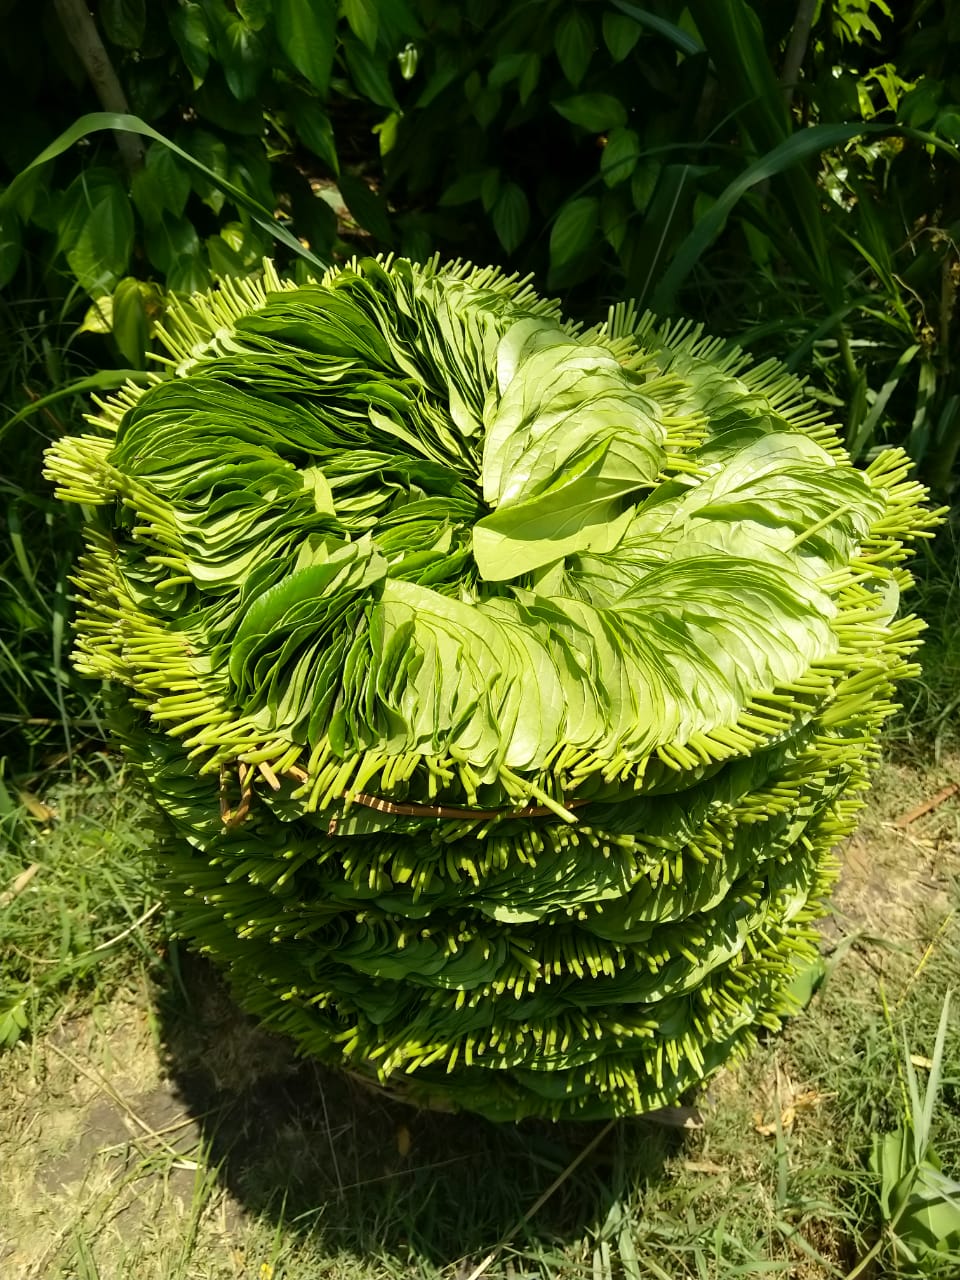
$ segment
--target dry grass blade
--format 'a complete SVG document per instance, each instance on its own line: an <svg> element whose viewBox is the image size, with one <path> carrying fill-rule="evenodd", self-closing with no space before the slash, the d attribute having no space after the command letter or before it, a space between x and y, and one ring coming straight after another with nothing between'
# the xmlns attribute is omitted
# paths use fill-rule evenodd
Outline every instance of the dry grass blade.
<svg viewBox="0 0 960 1280"><path fill-rule="evenodd" d="M32 792L25 790L20 790L18 797L24 808L38 821L44 824L48 824L56 819L57 815L55 811Z"/></svg>
<svg viewBox="0 0 960 1280"><path fill-rule="evenodd" d="M23 892L41 869L41 863L32 863L21 872L12 882L9 887L0 896L0 908L8 906Z"/></svg>
<svg viewBox="0 0 960 1280"><path fill-rule="evenodd" d="M129 936L150 919L161 909L162 903L157 901L120 933L106 940L93 948L93 954L109 949Z"/></svg>

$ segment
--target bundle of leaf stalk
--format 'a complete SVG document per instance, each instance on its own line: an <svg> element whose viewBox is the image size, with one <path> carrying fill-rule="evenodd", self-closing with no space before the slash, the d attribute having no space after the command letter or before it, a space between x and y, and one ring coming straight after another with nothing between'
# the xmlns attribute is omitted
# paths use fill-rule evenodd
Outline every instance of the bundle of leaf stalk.
<svg viewBox="0 0 960 1280"><path fill-rule="evenodd" d="M789 985L816 953L815 925L837 870L831 850L853 826L895 679L907 675L921 624L896 615L907 541L936 524L901 452L887 451L859 472L795 379L693 331L616 306L604 324L583 332L522 282L491 270L387 260L355 262L299 288L266 271L171 308L166 373L103 404L90 433L58 442L48 460L62 498L89 508L85 553L79 567L78 664L113 687L114 724L166 816L161 878L181 932L226 968L241 1003L304 1050L426 1105L462 1107L492 1117L599 1117L668 1105L796 1008Z"/></svg>

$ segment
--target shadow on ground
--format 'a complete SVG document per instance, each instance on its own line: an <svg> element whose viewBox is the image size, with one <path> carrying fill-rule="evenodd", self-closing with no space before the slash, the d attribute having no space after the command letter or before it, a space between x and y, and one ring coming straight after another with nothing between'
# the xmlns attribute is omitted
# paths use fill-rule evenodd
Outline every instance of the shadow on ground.
<svg viewBox="0 0 960 1280"><path fill-rule="evenodd" d="M264 1032L238 1009L214 969L202 959L180 952L166 988L159 991L156 1002L170 1083L193 1116L223 1183L241 1210L307 1233L321 1233L326 1251L364 1258L415 1257L461 1275L518 1224L557 1178L562 1181L533 1219L516 1233L513 1244L548 1250L551 1244L578 1239L599 1228L627 1190L658 1174L665 1160L683 1141L683 1129L657 1123L625 1120L603 1134L604 1124L526 1121L516 1125L496 1125L473 1116L425 1112L395 1102L344 1075L296 1057L291 1042ZM601 1140L565 1178L569 1166L598 1136Z"/></svg>

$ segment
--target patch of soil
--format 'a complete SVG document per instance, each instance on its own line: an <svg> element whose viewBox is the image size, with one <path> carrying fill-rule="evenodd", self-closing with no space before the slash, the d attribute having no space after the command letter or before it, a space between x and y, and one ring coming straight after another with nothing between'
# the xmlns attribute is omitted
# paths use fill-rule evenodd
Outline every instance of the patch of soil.
<svg viewBox="0 0 960 1280"><path fill-rule="evenodd" d="M960 871L960 795L951 795L927 813L912 821L904 822L922 801L938 796L947 784L960 778L960 758L951 758L938 767L924 771L905 765L885 765L877 776L871 800L857 832L840 851L842 872L832 899L838 916L830 933L857 931L891 941L914 942L924 936L930 919L951 908L954 879Z"/></svg>

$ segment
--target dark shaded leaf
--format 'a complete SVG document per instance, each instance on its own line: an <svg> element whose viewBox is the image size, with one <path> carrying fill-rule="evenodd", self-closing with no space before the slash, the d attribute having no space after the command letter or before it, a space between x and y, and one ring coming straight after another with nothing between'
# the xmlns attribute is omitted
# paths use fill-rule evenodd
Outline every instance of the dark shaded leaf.
<svg viewBox="0 0 960 1280"><path fill-rule="evenodd" d="M373 53L376 47L379 25L378 9L374 0L342 0L342 11L351 29L360 41Z"/></svg>
<svg viewBox="0 0 960 1280"><path fill-rule="evenodd" d="M499 194L502 176L499 168L493 167L484 170L480 191L481 200L486 211L491 213Z"/></svg>
<svg viewBox="0 0 960 1280"><path fill-rule="evenodd" d="M172 292L191 295L210 286L210 276L198 246L198 252L178 258L167 273L167 286Z"/></svg>
<svg viewBox="0 0 960 1280"><path fill-rule="evenodd" d="M263 29L271 19L273 6L272 0L236 0L237 11L241 17L252 30L259 31Z"/></svg>
<svg viewBox="0 0 960 1280"><path fill-rule="evenodd" d="M253 98L267 64L265 49L259 36L244 20L228 14L221 22L217 37L217 46L226 82L232 94L238 101L245 102Z"/></svg>
<svg viewBox="0 0 960 1280"><path fill-rule="evenodd" d="M633 49L641 35L641 27L637 21L625 15L608 11L603 14L602 29L605 43L614 61L619 62L625 59Z"/></svg>
<svg viewBox="0 0 960 1280"><path fill-rule="evenodd" d="M487 82L491 87L501 89L506 85L520 76L528 59L529 55L522 52L509 52L498 58L491 69L487 78Z"/></svg>
<svg viewBox="0 0 960 1280"><path fill-rule="evenodd" d="M300 182L291 184L291 207L294 229L299 236L305 237L313 251L322 256L329 254L337 235L337 217L331 205L320 195L315 194L305 179Z"/></svg>
<svg viewBox="0 0 960 1280"><path fill-rule="evenodd" d="M194 104L197 115L232 136L238 135L261 136L264 129L263 108L255 97L242 101L236 97L227 84L222 67L214 63L209 74L195 95Z"/></svg>
<svg viewBox="0 0 960 1280"><path fill-rule="evenodd" d="M496 117L500 109L502 101L502 95L498 90L484 86L474 97L471 106L475 118L482 128L487 129Z"/></svg>
<svg viewBox="0 0 960 1280"><path fill-rule="evenodd" d="M144 233L144 245L151 265L157 270L169 276L181 261L196 258L200 251L199 237L192 222L186 217L177 218L166 212L157 223L146 226Z"/></svg>
<svg viewBox="0 0 960 1280"><path fill-rule="evenodd" d="M596 243L599 230L599 200L594 197L581 197L567 203L560 211L554 223L550 238L550 257L552 267L565 266Z"/></svg>
<svg viewBox="0 0 960 1280"><path fill-rule="evenodd" d="M183 214L190 191L190 173L169 149L154 141L148 149L142 169L135 174L132 181L132 194L134 202L140 215L146 223L156 223L165 211L171 212L176 218Z"/></svg>
<svg viewBox="0 0 960 1280"><path fill-rule="evenodd" d="M351 77L356 88L371 101L396 111L401 110L389 78L388 62L371 54L365 46L353 38L347 37L343 41L343 50Z"/></svg>
<svg viewBox="0 0 960 1280"><path fill-rule="evenodd" d="M526 195L518 184L507 181L501 188L493 207L492 218L494 228L501 243L508 254L513 252L523 238L529 225L530 212Z"/></svg>
<svg viewBox="0 0 960 1280"><path fill-rule="evenodd" d="M105 34L110 42L124 49L138 49L143 42L146 25L146 0L100 0L97 12Z"/></svg>
<svg viewBox="0 0 960 1280"><path fill-rule="evenodd" d="M249 269L240 255L221 235L208 237L205 242L211 270L215 277L241 277L249 273Z"/></svg>
<svg viewBox="0 0 960 1280"><path fill-rule="evenodd" d="M211 38L202 6L196 3L187 3L173 8L169 16L170 29L179 47L185 63L193 78L195 89L203 82L208 70L211 50Z"/></svg>
<svg viewBox="0 0 960 1280"><path fill-rule="evenodd" d="M342 196L349 210L360 226L372 234L377 240L386 245L392 243L393 235L386 203L380 195L375 192L361 179L353 175L344 173L340 176L338 184Z"/></svg>
<svg viewBox="0 0 960 1280"><path fill-rule="evenodd" d="M292 114L297 133L305 144L328 165L334 174L339 173L339 164L332 124L320 103L306 95L296 97Z"/></svg>
<svg viewBox="0 0 960 1280"><path fill-rule="evenodd" d="M630 178L636 166L640 153L640 144L638 136L634 130L625 128L618 128L611 131L601 156L601 174L606 185L612 187Z"/></svg>
<svg viewBox="0 0 960 1280"><path fill-rule="evenodd" d="M624 0L610 0L614 7L635 23L665 37L685 54L694 54L702 51L702 46L691 36L677 25L658 15L642 9ZM621 34L619 47L623 47L625 36ZM717 0L721 5L724 0Z"/></svg>
<svg viewBox="0 0 960 1280"><path fill-rule="evenodd" d="M284 53L295 68L323 94L327 92L333 62L337 16L335 2L328 0L274 0L274 19L277 38Z"/></svg>
<svg viewBox="0 0 960 1280"><path fill-rule="evenodd" d="M224 184L228 181L230 162L226 144L218 137L204 129L195 129L184 140L186 150L196 158L201 168L191 167L189 171L191 187L201 199L215 214L219 214L225 202Z"/></svg>
<svg viewBox="0 0 960 1280"><path fill-rule="evenodd" d="M656 160L646 159L636 165L631 179L631 196L634 206L639 212L643 212L647 207L657 186L660 173L661 166Z"/></svg>
<svg viewBox="0 0 960 1280"><path fill-rule="evenodd" d="M594 133L599 133L614 128L625 125L627 121L627 112L620 100L606 93L588 93L553 102L553 108L566 119Z"/></svg>
<svg viewBox="0 0 960 1280"><path fill-rule="evenodd" d="M585 75L592 56L594 40L593 25L581 6L573 6L567 10L557 25L554 35L554 47L562 69L567 80L574 87L579 87Z"/></svg>
<svg viewBox="0 0 960 1280"><path fill-rule="evenodd" d="M484 169L470 172L459 177L444 191L439 200L439 205L443 207L456 206L480 199L482 187L489 170Z"/></svg>
<svg viewBox="0 0 960 1280"><path fill-rule="evenodd" d="M897 113L898 122L911 127L922 128L931 124L937 115L944 88L942 81L927 77L922 77L916 87L906 94L901 101Z"/></svg>
<svg viewBox="0 0 960 1280"><path fill-rule="evenodd" d="M619 253L625 241L633 211L632 203L624 191L607 191L601 201L600 225L604 237L614 250Z"/></svg>
<svg viewBox="0 0 960 1280"><path fill-rule="evenodd" d="M518 79L518 91L521 105L526 105L537 86L539 81L541 62L540 56L536 53L531 52L526 55L524 64Z"/></svg>

